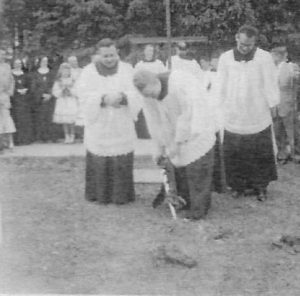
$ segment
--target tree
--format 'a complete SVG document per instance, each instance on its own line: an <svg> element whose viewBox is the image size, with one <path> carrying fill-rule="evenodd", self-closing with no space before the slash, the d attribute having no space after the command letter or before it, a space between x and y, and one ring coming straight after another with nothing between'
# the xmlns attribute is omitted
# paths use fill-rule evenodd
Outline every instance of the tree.
<svg viewBox="0 0 300 296"><path fill-rule="evenodd" d="M54 49L60 51L73 45L90 46L101 38L107 37L118 38L127 34L135 34L147 36L165 36L165 0L4 0L1 28L9 32L12 40L17 31L22 47L28 48L35 51L38 46L42 50ZM239 26L245 23L255 24L262 31L265 42L269 43L277 36L285 36L300 29L300 0L184 0L171 0L171 8L172 36L194 36L205 35L211 42L224 43L234 42L234 36ZM23 40L28 41L25 45Z"/></svg>

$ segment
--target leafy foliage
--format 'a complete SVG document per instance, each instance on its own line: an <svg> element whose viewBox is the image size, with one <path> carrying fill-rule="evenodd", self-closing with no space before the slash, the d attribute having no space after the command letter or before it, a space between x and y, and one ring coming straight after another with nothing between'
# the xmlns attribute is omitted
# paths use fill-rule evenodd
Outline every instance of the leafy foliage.
<svg viewBox="0 0 300 296"><path fill-rule="evenodd" d="M91 45L101 38L107 37L118 38L127 34L134 34L148 36L165 36L165 0L4 0L1 28L2 35L5 30L10 33L12 37L17 33L23 48L28 51L47 50L54 50L59 51L66 48ZM255 24L261 30L265 42L269 43L276 37L285 37L288 33L297 32L300 28L300 0L171 0L172 36L201 35L207 36L212 42L228 42L233 41L233 37L238 27L245 23Z"/></svg>

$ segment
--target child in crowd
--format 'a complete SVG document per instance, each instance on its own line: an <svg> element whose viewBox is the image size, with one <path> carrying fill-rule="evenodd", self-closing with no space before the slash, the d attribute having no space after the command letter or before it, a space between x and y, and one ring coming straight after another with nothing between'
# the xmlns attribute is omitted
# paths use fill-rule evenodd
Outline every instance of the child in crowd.
<svg viewBox="0 0 300 296"><path fill-rule="evenodd" d="M11 149L14 147L13 138L12 134L16 132L15 126L10 113L11 104L10 101L10 96L12 96L14 91L14 81L11 70L10 66L5 62L5 51L0 50L0 150L7 148Z"/></svg>
<svg viewBox="0 0 300 296"><path fill-rule="evenodd" d="M78 104L77 99L73 92L74 81L71 75L71 66L67 63L63 63L60 67L58 73L57 79L54 84L52 94L56 97L56 101L53 119L54 123L63 124L65 139L65 144L73 143L75 139L75 122L77 117L78 109Z"/></svg>

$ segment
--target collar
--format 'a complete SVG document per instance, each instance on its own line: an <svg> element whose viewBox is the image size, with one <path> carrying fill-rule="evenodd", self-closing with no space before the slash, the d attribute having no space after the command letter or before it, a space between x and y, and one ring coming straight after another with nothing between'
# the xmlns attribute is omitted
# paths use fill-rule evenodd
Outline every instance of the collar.
<svg viewBox="0 0 300 296"><path fill-rule="evenodd" d="M115 66L111 68L106 67L106 66L99 62L95 62L95 65L99 75L107 77L107 76L111 76L116 74L118 70L119 62L117 62Z"/></svg>
<svg viewBox="0 0 300 296"><path fill-rule="evenodd" d="M248 53L244 55L245 54L240 53L236 47L233 49L234 57L235 61L239 61L237 62L243 61L248 62L254 59L255 54L257 49L257 47L255 47Z"/></svg>

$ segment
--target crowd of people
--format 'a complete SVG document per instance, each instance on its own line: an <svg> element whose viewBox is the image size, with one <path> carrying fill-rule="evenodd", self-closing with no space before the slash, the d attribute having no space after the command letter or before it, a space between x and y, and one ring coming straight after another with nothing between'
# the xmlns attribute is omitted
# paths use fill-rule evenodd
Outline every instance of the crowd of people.
<svg viewBox="0 0 300 296"><path fill-rule="evenodd" d="M82 126L82 119L79 113L79 107L80 101L75 93L75 84L76 80L79 76L81 69L78 65L77 58L73 56L69 57L67 62L60 65L58 71L49 67L49 62L48 57L44 56L39 59L36 67L29 71L24 66L22 59L16 58L13 62L12 68L5 60L5 51L0 49L0 67L1 71L0 84L1 89L0 100L0 106L1 114L0 118L1 152L5 149L13 149L14 145L26 145L36 142L56 142L65 136L65 143L73 143L75 139L75 125Z"/></svg>
<svg viewBox="0 0 300 296"><path fill-rule="evenodd" d="M212 191L223 192L229 188L236 199L244 195L255 195L259 201L264 201L268 195L267 188L270 182L277 180L277 162L286 162L297 157L299 141L299 133L297 113L297 92L299 80L299 67L289 61L286 44L274 44L270 52L261 49L257 46L258 30L251 26L242 26L236 34L236 47L221 54L213 53L208 64L204 58L200 64L190 55L186 43L177 43L176 54L167 65L157 58L155 45L147 44L144 49L144 58L134 66L120 60L116 43L110 39L103 39L98 43L90 64L80 69L75 56L69 57L67 61L61 64L55 78L49 69L47 57L41 58L39 68L29 76L24 73L20 60L15 60L12 72L0 55L1 84L0 107L0 133L6 135L9 149L15 144L28 144L34 141L55 141L58 136L57 126L62 125L66 143L73 143L75 138L75 125L84 126L84 141L86 149L86 175L85 198L91 202L124 204L135 200L133 173L134 149L138 126L144 125L156 147L154 158L160 166L168 159L174 172L176 193L185 201L183 209L187 210L187 218L197 220L205 217L210 207ZM166 197L166 188L162 185L161 190L153 203L155 207Z"/></svg>

